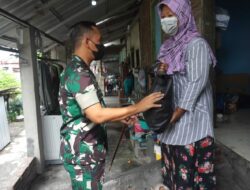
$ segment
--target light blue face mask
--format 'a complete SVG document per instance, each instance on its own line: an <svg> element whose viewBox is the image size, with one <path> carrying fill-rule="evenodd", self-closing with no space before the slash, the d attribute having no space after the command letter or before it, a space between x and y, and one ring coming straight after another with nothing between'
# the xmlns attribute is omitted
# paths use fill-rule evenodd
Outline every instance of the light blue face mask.
<svg viewBox="0 0 250 190"><path fill-rule="evenodd" d="M167 35L171 36L175 36L177 34L178 30L178 20L176 16L171 16L173 17L166 17L162 19L161 18L161 23L162 29Z"/></svg>

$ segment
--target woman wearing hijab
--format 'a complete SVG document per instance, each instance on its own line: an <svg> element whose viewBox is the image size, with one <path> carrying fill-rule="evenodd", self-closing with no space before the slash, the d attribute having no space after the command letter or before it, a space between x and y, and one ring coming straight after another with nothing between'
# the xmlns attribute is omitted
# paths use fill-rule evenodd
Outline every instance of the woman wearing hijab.
<svg viewBox="0 0 250 190"><path fill-rule="evenodd" d="M173 81L173 97L174 113L171 122L171 127L168 128L158 137L161 142L162 154L162 172L164 181L164 185L171 189L184 190L205 189L210 190L215 188L216 181L214 171L214 143L213 120L213 109L212 88L209 79L209 73L211 68L216 64L216 60L207 42L201 36L197 29L194 18L191 12L191 4L189 0L161 0L158 5L159 15L161 19L162 30L166 33L167 39L160 48L158 59L161 63L160 68L161 71L166 71L168 75L172 75Z"/></svg>

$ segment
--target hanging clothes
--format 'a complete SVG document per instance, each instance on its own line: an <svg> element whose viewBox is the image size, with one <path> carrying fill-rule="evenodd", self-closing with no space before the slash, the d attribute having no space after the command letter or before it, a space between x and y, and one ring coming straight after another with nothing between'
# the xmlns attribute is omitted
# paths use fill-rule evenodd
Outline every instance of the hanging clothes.
<svg viewBox="0 0 250 190"><path fill-rule="evenodd" d="M130 71L127 75L124 81L124 88L125 96L127 97L131 96L132 92L134 88L134 77L132 71Z"/></svg>
<svg viewBox="0 0 250 190"><path fill-rule="evenodd" d="M44 114L49 115L58 115L60 114L60 110L58 100L59 82L59 78L61 71L62 73L63 68L62 66L52 62L39 60L38 63L38 71L39 89L41 105L43 109Z"/></svg>

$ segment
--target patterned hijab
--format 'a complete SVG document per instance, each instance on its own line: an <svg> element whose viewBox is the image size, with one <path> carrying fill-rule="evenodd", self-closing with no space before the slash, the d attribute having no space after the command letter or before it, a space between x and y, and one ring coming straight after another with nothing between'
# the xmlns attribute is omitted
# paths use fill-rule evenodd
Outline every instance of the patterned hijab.
<svg viewBox="0 0 250 190"><path fill-rule="evenodd" d="M168 6L176 15L178 19L178 31L176 35L167 39L162 45L159 52L158 56L158 60L169 65L168 69L167 74L171 75L175 72L185 73L185 51L188 44L193 38L201 37L201 34L198 32L194 18L192 14L191 5L190 0L161 0L157 5L159 17L161 14L160 6L163 4ZM216 59L211 49L209 47L210 51L210 55L213 63L216 64Z"/></svg>

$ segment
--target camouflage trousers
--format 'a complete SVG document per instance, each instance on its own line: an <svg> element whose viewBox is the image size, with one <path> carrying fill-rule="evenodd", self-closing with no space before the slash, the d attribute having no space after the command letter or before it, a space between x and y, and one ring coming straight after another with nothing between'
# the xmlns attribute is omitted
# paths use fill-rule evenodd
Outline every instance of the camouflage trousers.
<svg viewBox="0 0 250 190"><path fill-rule="evenodd" d="M79 132L81 131L68 130L67 133L61 134L61 144L60 151L61 159L63 160L65 169L69 173L71 180L73 190L101 190L103 182L105 166L106 148L106 133L102 126L96 126L95 128L89 131Z"/></svg>

